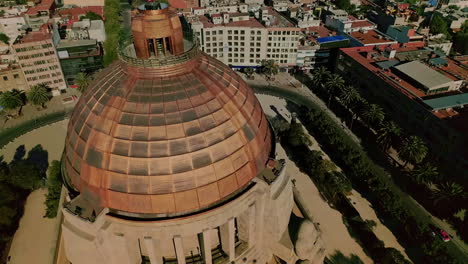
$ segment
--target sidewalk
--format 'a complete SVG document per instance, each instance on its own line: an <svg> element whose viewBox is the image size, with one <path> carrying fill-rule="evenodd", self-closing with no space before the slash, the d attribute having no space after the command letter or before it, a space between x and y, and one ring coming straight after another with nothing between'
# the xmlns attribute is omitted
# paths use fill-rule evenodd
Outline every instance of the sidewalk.
<svg viewBox="0 0 468 264"><path fill-rule="evenodd" d="M11 128L30 120L33 120L46 115L57 112L64 111L71 111L74 107L81 93L75 89L70 89L70 88L66 90L66 93L56 96L52 97L50 101L46 105L47 108L42 110L37 110L37 107L29 104L26 104L22 109L22 115L19 117L6 120L6 114L0 115L0 132L5 129ZM73 96L75 96L75 100L71 100L68 102L63 102L63 99Z"/></svg>
<svg viewBox="0 0 468 264"><path fill-rule="evenodd" d="M277 87L291 91L306 97L311 100L323 111L331 118L341 125L343 129L356 143L360 144L360 139L346 126L344 121L339 118L329 109L325 103L312 92L310 90L306 85L304 85L298 80L289 74L284 72L282 72L275 76L275 81L267 81L264 75L254 74L254 80L248 80L243 73L238 73L249 85L266 86L270 86Z"/></svg>

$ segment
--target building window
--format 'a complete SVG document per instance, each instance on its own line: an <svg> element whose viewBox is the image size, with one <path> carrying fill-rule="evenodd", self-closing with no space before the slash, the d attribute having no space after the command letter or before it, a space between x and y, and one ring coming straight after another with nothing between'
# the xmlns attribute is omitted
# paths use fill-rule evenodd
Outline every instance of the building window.
<svg viewBox="0 0 468 264"><path fill-rule="evenodd" d="M18 79L19 78L19 74L15 74L13 75L14 79Z"/></svg>
<svg viewBox="0 0 468 264"><path fill-rule="evenodd" d="M7 76L3 76L3 80L6 81L8 81L8 77Z"/></svg>

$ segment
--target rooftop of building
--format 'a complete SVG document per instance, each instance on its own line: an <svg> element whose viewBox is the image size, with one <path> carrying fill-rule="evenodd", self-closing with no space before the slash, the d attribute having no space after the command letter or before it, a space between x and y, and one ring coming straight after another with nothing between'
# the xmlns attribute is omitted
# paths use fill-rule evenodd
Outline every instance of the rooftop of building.
<svg viewBox="0 0 468 264"><path fill-rule="evenodd" d="M396 43L396 41L376 30L369 30L367 31L357 31L347 34L349 35L356 40L364 45L379 44L387 44Z"/></svg>
<svg viewBox="0 0 468 264"><path fill-rule="evenodd" d="M94 46L97 44L97 40L93 39L74 40L71 40L61 39L57 46L57 49L65 49L78 47L85 46Z"/></svg>
<svg viewBox="0 0 468 264"><path fill-rule="evenodd" d="M439 99L430 102L435 102L434 105L448 102L457 101L451 99L460 99L460 97L449 97L452 96L463 93L463 91L454 91L430 95L413 85L411 78L421 82L429 82L429 85L434 85L455 80L465 80L468 76L468 68L463 66L458 62L445 57L447 63L438 67L429 65L425 60L429 60L435 53L429 49L424 48L422 43L415 43L408 45L398 44L369 47L357 47L340 49L341 51L372 72L378 77L382 79L404 95L418 102L425 100ZM432 113L439 118L444 118L456 116L460 113L451 109L438 109ZM389 50L395 50L396 54L394 58L389 58ZM407 74L410 79L406 79L395 68L399 69ZM429 108L432 106L425 104ZM443 100L444 97L450 98Z"/></svg>
<svg viewBox="0 0 468 264"><path fill-rule="evenodd" d="M435 70L424 64L419 61L413 61L405 63L394 66L394 68L423 85L429 89L442 85L446 84L452 81L452 80Z"/></svg>
<svg viewBox="0 0 468 264"><path fill-rule="evenodd" d="M21 37L23 38L18 39L18 42L14 44L21 44L35 42L40 41L51 40L52 36L53 35L45 30L40 30L38 31L33 31L26 34Z"/></svg>
<svg viewBox="0 0 468 264"><path fill-rule="evenodd" d="M80 16L86 15L87 12L92 12L97 14L104 18L103 15L104 15L103 8L102 6L88 6L84 7L77 7L62 9L58 10L57 14L60 16L67 16L69 19L78 20L80 19Z"/></svg>
<svg viewBox="0 0 468 264"><path fill-rule="evenodd" d="M50 11L55 3L54 0L42 0L40 3L33 7L29 8L26 14L31 15L35 15L39 12L43 12Z"/></svg>
<svg viewBox="0 0 468 264"><path fill-rule="evenodd" d="M267 6L262 9L265 10L268 12L268 15L271 15L273 19L271 20L269 25L266 25L266 27L295 27L295 25L285 17L283 16L271 7Z"/></svg>
<svg viewBox="0 0 468 264"><path fill-rule="evenodd" d="M202 23L203 23L204 28L220 27L224 26L225 27L239 27L258 28L264 28L264 25L254 18L250 17L248 20L244 20L226 23L216 24L214 24L207 16L201 15L199 17L198 15L198 20Z"/></svg>

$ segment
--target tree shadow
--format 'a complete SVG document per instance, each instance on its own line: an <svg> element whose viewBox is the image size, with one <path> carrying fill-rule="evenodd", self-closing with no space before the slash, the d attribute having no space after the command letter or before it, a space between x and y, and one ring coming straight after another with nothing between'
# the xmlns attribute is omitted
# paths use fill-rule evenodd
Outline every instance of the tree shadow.
<svg viewBox="0 0 468 264"><path fill-rule="evenodd" d="M26 150L25 145L22 145L18 146L13 157L13 161L18 161L22 160L25 156L26 154Z"/></svg>

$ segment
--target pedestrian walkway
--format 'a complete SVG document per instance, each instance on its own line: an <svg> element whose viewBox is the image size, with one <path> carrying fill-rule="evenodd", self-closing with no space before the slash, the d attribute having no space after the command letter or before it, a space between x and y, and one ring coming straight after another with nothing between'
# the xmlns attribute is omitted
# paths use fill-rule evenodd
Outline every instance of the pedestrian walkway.
<svg viewBox="0 0 468 264"><path fill-rule="evenodd" d="M75 89L70 88L65 91L67 92L57 96L52 97L50 101L46 103L46 109L38 110L37 107L29 104L24 105L21 111L22 115L16 118L7 118L7 113L0 115L0 131L13 127L15 127L23 123L28 121L37 119L43 116L58 112L68 111L72 111L81 93Z"/></svg>

